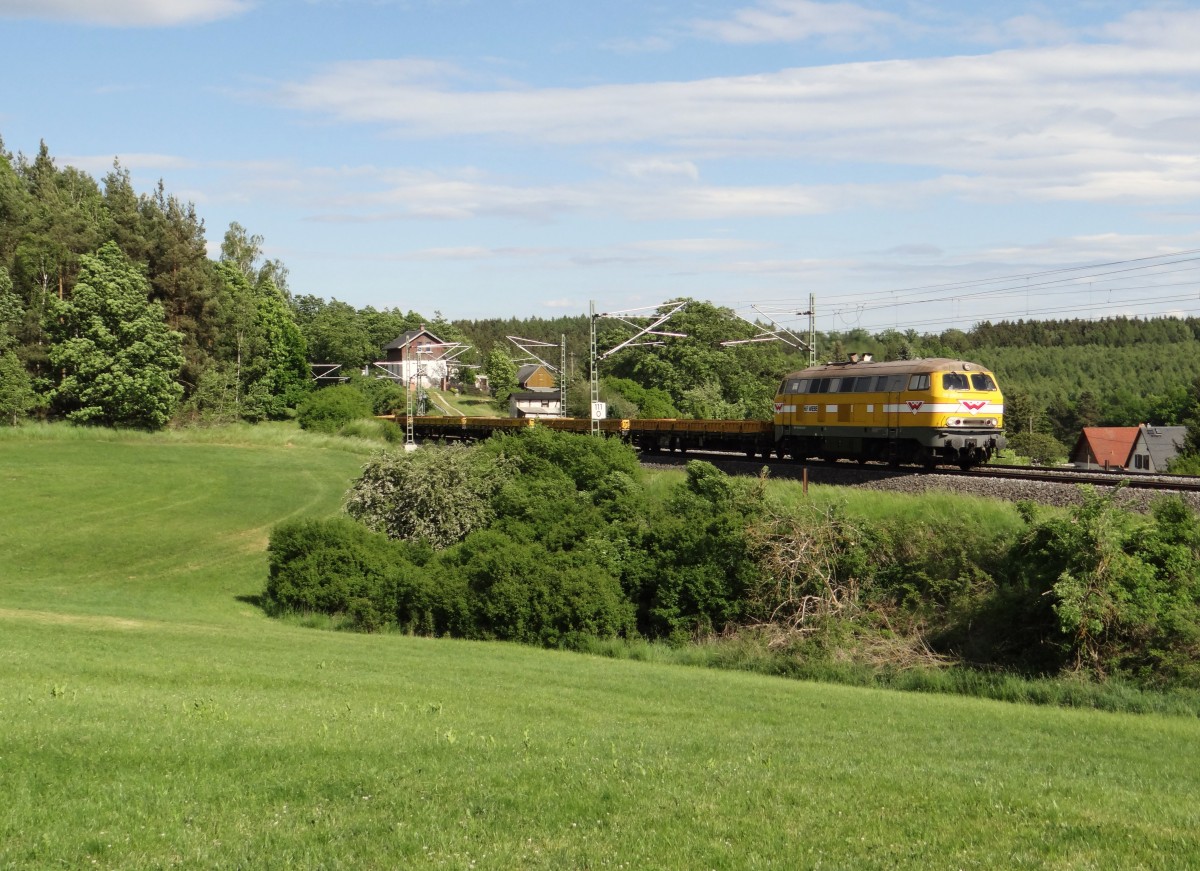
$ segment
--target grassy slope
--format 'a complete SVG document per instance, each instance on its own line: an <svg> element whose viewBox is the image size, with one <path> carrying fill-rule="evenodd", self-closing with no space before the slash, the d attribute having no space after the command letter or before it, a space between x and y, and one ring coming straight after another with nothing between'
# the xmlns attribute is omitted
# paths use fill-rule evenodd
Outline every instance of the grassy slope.
<svg viewBox="0 0 1200 871"><path fill-rule="evenodd" d="M433 395L433 405L436 409L435 413L443 414L448 413L466 416L481 416L486 417L507 416L507 409L502 412L497 409L489 398L470 394L455 394L451 392L430 389L429 393Z"/></svg>
<svg viewBox="0 0 1200 871"><path fill-rule="evenodd" d="M331 512L362 457L295 443L200 444L164 437L114 440L5 437L0 445L0 796L0 867L212 867L739 868L1200 867L1200 725L1191 720L1110 715L810 685L755 676L584 657L510 646L318 632L266 619L247 601L263 586L265 534L272 522L294 512Z"/></svg>

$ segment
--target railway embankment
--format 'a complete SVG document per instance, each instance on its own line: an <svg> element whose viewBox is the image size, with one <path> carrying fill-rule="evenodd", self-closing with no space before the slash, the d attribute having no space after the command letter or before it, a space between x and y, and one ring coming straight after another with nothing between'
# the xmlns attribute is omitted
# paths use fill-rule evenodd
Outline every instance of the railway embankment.
<svg viewBox="0 0 1200 871"><path fill-rule="evenodd" d="M1120 487L1114 501L1119 507L1140 512L1147 511L1156 498L1169 493L1178 496L1195 511L1200 512L1200 481L1192 481L1176 476L1122 476L1110 473L1104 474L1077 475L1030 469L1023 476L1012 470L1005 470L1002 477L986 467L967 473L946 469L929 471L907 468L897 469L875 464L774 461L751 460L723 455L688 455L643 456L644 466L681 467L690 459L704 459L732 475L759 475L766 466L771 478L801 480L806 478L811 484L854 487L863 489L915 494L934 492L951 492L1015 502L1026 501L1065 508L1084 504L1084 486L1090 486L1101 492Z"/></svg>

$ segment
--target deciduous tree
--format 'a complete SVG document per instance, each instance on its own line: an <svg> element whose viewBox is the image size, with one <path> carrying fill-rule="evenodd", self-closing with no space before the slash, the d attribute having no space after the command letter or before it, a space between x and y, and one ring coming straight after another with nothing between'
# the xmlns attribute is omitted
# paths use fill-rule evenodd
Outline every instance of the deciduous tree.
<svg viewBox="0 0 1200 871"><path fill-rule="evenodd" d="M81 257L81 269L71 299L54 302L46 325L54 341L49 357L61 377L51 394L52 403L73 422L151 428L160 428L169 421L183 392L176 379L183 364L182 336L167 327L161 305L148 299L149 287L145 275L127 259L114 242L103 245L96 254Z"/></svg>
<svg viewBox="0 0 1200 871"><path fill-rule="evenodd" d="M498 402L504 402L517 387L517 375L518 369L511 357L501 346L495 346L488 355L486 360L485 369L488 379L489 388Z"/></svg>

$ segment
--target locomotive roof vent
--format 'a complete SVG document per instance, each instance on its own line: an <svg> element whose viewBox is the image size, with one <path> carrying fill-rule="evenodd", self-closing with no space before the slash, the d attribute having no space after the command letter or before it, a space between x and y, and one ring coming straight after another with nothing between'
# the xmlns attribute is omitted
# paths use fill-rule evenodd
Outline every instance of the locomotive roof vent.
<svg viewBox="0 0 1200 871"><path fill-rule="evenodd" d="M864 353L862 356L862 362L867 363L872 362L873 358L873 354L869 353Z"/></svg>
<svg viewBox="0 0 1200 871"><path fill-rule="evenodd" d="M855 363L859 362L859 355L856 353L850 353L848 356L848 361L851 363Z"/></svg>

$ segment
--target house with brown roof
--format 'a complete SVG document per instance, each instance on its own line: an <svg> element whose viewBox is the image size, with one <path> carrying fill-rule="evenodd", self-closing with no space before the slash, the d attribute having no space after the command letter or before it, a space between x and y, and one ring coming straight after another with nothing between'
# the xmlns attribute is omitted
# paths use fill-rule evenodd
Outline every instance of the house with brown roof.
<svg viewBox="0 0 1200 871"><path fill-rule="evenodd" d="M1071 454L1070 462L1078 468L1085 469L1121 469L1125 468L1139 434L1139 427L1084 427Z"/></svg>
<svg viewBox="0 0 1200 871"><path fill-rule="evenodd" d="M1163 472L1182 447L1186 431L1186 427L1158 427L1143 425L1134 427L1085 427L1075 445L1070 462L1080 469L1124 470L1146 472Z"/></svg>
<svg viewBox="0 0 1200 871"><path fill-rule="evenodd" d="M544 365L537 363L528 363L519 367L517 374L518 387L523 390L553 390L556 386L556 381L552 372Z"/></svg>
<svg viewBox="0 0 1200 871"><path fill-rule="evenodd" d="M418 329L407 331L383 347L384 359L378 365L403 384L411 384L418 376L423 387L436 386L446 389L449 378L448 363L446 356L451 346L429 331L422 323Z"/></svg>
<svg viewBox="0 0 1200 871"><path fill-rule="evenodd" d="M511 417L562 417L561 396L555 382L555 376L545 365L530 363L521 366L517 372L518 389L509 396L509 412Z"/></svg>

